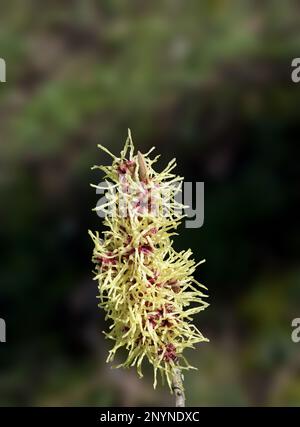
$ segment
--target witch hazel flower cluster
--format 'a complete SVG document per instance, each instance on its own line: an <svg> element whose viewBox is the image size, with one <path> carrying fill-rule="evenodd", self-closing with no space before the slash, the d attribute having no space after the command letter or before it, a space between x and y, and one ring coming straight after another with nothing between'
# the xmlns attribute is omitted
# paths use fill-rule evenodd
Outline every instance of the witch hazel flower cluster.
<svg viewBox="0 0 300 427"><path fill-rule="evenodd" d="M182 354L185 348L194 348L196 343L208 341L192 322L194 315L209 306L203 299L206 288L193 277L196 267L203 262L195 263L190 249L178 252L174 249L172 237L183 218L182 209L185 207L176 201L176 194L181 190L182 178L170 172L177 166L174 158L162 172L157 172L152 168L160 156L151 159L149 155L154 148L144 155L135 152L130 132L119 158L104 147L98 146L113 158L111 166L93 166L104 172L107 181L106 194L107 202L94 208L103 212L106 229L101 235L88 231L94 243L94 248L92 260L95 265L94 278L98 283L100 307L106 311L106 319L111 322L109 329L105 334L114 344L108 355L107 362L113 361L118 349L124 348L127 352L127 359L116 367L127 367L136 366L138 375L142 377L142 363L146 358L154 368L154 389L157 383L157 373L160 372L162 380L166 379L171 391L174 369L184 370L193 368ZM98 185L91 185L99 189Z"/></svg>

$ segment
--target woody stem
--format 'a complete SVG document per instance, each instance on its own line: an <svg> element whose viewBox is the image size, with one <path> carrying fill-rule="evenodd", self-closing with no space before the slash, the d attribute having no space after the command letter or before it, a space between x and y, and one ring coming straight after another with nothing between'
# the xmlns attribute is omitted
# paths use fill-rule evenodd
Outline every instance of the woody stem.
<svg viewBox="0 0 300 427"><path fill-rule="evenodd" d="M183 384L183 377L180 369L175 367L173 372L173 376L172 387L175 397L176 407L185 407L185 396Z"/></svg>

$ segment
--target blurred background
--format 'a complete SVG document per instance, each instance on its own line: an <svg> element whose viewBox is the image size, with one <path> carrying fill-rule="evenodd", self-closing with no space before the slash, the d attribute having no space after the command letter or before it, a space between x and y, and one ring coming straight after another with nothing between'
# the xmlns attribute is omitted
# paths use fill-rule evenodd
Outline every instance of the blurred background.
<svg viewBox="0 0 300 427"><path fill-rule="evenodd" d="M152 391L152 370L145 366L145 377L139 381L134 370L113 370L104 362L110 345L101 332L106 327L103 314L97 307L97 285L92 279L92 244L86 230L101 230L101 221L92 210L98 197L88 183L101 181L101 174L89 169L94 164L108 164L111 159L95 147L99 142L117 154L121 150L130 126L136 147L145 152L154 144L162 155L158 169L175 156L178 160L177 172L189 181L205 181L205 223L201 229L183 229L176 241L176 249L192 248L196 259L206 258L207 262L198 269L197 278L209 288L210 308L196 316L196 324L211 341L186 354L199 371L189 371L185 377L188 405L300 405L300 345L291 341L291 320L300 316L299 219L300 85L291 82L291 60L300 56L299 1L167 0L159 1L125 0L11 0L0 5L0 54L7 62L7 83L0 83L0 267L0 316L7 322L7 344L0 344L0 405L173 405L173 400L165 386Z"/></svg>

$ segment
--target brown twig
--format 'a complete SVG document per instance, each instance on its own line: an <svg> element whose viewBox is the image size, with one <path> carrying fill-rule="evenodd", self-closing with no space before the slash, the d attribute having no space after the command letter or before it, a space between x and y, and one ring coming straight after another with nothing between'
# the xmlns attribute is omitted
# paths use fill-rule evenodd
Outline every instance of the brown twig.
<svg viewBox="0 0 300 427"><path fill-rule="evenodd" d="M175 395L176 407L185 407L185 396L183 384L183 377L180 369L178 368L174 368L172 389Z"/></svg>

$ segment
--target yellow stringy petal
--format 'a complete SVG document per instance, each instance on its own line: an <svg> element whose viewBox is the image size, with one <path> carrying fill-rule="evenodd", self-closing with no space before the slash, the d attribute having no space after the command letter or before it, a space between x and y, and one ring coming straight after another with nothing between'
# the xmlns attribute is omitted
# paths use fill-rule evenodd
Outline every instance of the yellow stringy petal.
<svg viewBox="0 0 300 427"><path fill-rule="evenodd" d="M154 389L157 384L157 371L165 378L171 390L173 367L183 369L193 369L183 355L184 348L192 348L199 342L208 341L191 322L194 315L209 306L202 298L206 296L202 291L205 287L192 277L197 265L192 258L192 250L177 252L173 249L171 237L183 218L182 211L183 206L175 200L176 193L180 191L182 179L170 172L177 166L174 158L161 173L157 173L152 167L160 156L153 159L148 158L154 147L144 157L148 178L140 181L138 156L135 152L130 132L119 158L100 145L98 146L113 158L112 166L93 166L105 172L105 178L110 185L106 193L107 202L94 209L105 213L105 217L103 222L107 229L100 238L99 233L89 232L94 244L94 248L92 260L95 264L94 279L98 282L99 294L99 307L105 310L107 319L112 322L105 336L113 341L114 345L108 354L107 362L112 362L118 349L124 347L128 352L127 359L117 367L136 366L138 375L142 377L142 363L145 358L154 366ZM100 189L104 187L92 185Z"/></svg>

